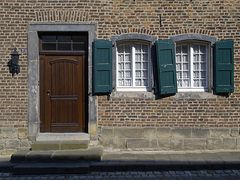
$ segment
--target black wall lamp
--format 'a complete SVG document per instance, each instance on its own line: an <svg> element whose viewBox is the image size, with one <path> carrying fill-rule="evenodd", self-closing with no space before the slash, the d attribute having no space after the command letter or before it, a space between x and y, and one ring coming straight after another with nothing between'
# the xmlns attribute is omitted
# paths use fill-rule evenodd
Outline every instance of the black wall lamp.
<svg viewBox="0 0 240 180"><path fill-rule="evenodd" d="M20 67L18 63L19 63L19 55L21 55L17 52L17 48L14 48L14 49L11 54L11 58L8 62L9 71L12 75L13 76L16 74L20 73Z"/></svg>

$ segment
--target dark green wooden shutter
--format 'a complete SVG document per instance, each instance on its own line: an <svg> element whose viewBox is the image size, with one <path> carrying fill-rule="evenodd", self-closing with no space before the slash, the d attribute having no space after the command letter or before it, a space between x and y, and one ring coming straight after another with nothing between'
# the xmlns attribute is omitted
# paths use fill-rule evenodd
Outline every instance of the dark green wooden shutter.
<svg viewBox="0 0 240 180"><path fill-rule="evenodd" d="M157 63L156 61L157 67L157 92L159 96L163 95L174 94L177 92L176 73L175 53L175 46L173 41L169 39L165 40L160 40L156 41L155 46L156 44L156 55Z"/></svg>
<svg viewBox="0 0 240 180"><path fill-rule="evenodd" d="M216 42L214 46L214 50L213 73L213 77L214 93L218 94L225 93L230 93L234 91L234 59L233 40L222 40L217 42Z"/></svg>
<svg viewBox="0 0 240 180"><path fill-rule="evenodd" d="M112 45L111 41L105 40L95 40L93 43L93 87L92 85L93 94L107 94L111 93L112 89Z"/></svg>

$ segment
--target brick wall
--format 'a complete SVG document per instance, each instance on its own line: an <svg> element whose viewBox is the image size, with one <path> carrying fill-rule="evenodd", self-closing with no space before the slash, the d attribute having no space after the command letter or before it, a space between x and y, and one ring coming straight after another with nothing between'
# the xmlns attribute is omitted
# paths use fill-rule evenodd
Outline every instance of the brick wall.
<svg viewBox="0 0 240 180"><path fill-rule="evenodd" d="M112 97L109 101L105 96L98 97L98 123L99 127L110 126L136 126L140 127L144 126L159 127L239 127L240 87L240 68L239 64L240 58L240 10L240 3L236 0L223 1L216 0L208 1L204 0L200 1L180 0L182 1L132 0L90 0L86 1L68 0L64 1L58 0L43 0L39 1L27 0L1 0L0 5L0 106L0 154L6 154L20 148L28 147L27 132L28 87L27 78L27 54L23 53L20 58L21 73L13 78L9 73L6 64L10 57L10 53L14 47L21 48L27 48L27 27L30 22L78 22L85 21L97 23L97 38L109 38L114 35L133 32L153 35L159 38L167 38L172 35L188 33L196 33L210 35L220 39L232 38L235 42L235 91L229 98L218 96L208 99L185 99L170 97L156 100L153 98L146 99L138 98L131 99L127 98L116 98ZM160 26L160 14L162 18L162 26Z"/></svg>

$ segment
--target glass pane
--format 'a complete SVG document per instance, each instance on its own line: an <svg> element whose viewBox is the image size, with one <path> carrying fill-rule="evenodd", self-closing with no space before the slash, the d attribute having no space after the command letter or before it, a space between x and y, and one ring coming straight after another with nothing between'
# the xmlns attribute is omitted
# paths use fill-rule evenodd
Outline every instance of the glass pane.
<svg viewBox="0 0 240 180"><path fill-rule="evenodd" d="M145 62L144 61L143 66L142 68L146 70L148 69L148 64L149 63Z"/></svg>
<svg viewBox="0 0 240 180"><path fill-rule="evenodd" d="M182 56L182 62L188 62L188 57L189 56L186 55Z"/></svg>
<svg viewBox="0 0 240 180"><path fill-rule="evenodd" d="M86 45L82 43L73 43L73 51L81 51L82 50L83 51L87 49Z"/></svg>
<svg viewBox="0 0 240 180"><path fill-rule="evenodd" d="M182 81L180 80L177 81L177 86L180 87L182 87Z"/></svg>
<svg viewBox="0 0 240 180"><path fill-rule="evenodd" d="M207 72L203 71L201 73L201 78L206 78L206 73Z"/></svg>
<svg viewBox="0 0 240 180"><path fill-rule="evenodd" d="M118 80L119 84L119 86L123 86L124 85L123 81L124 82L123 80Z"/></svg>
<svg viewBox="0 0 240 180"><path fill-rule="evenodd" d="M200 80L200 86L205 87L206 85L206 80Z"/></svg>
<svg viewBox="0 0 240 180"><path fill-rule="evenodd" d="M135 74L136 78L140 78L141 76L141 71L136 71L136 76Z"/></svg>
<svg viewBox="0 0 240 180"><path fill-rule="evenodd" d="M131 78L131 71L126 71L125 74L125 78Z"/></svg>
<svg viewBox="0 0 240 180"><path fill-rule="evenodd" d="M123 63L119 63L119 69L122 70L124 69L124 64Z"/></svg>
<svg viewBox="0 0 240 180"><path fill-rule="evenodd" d="M189 64L185 63L183 63L183 70L189 70Z"/></svg>
<svg viewBox="0 0 240 180"><path fill-rule="evenodd" d="M183 78L189 78L189 73L187 72L183 72Z"/></svg>
<svg viewBox="0 0 240 180"><path fill-rule="evenodd" d="M177 46L176 49L176 53L179 54L181 53L181 46Z"/></svg>
<svg viewBox="0 0 240 180"><path fill-rule="evenodd" d="M138 69L136 70L141 69L141 63L138 62L134 64L136 64L136 67L134 68Z"/></svg>
<svg viewBox="0 0 240 180"><path fill-rule="evenodd" d="M129 45L125 45L125 53L131 53L131 47Z"/></svg>
<svg viewBox="0 0 240 180"><path fill-rule="evenodd" d="M199 64L198 63L194 63L193 66L194 70L199 70Z"/></svg>
<svg viewBox="0 0 240 180"><path fill-rule="evenodd" d="M194 72L194 78L199 78L199 72Z"/></svg>
<svg viewBox="0 0 240 180"><path fill-rule="evenodd" d="M148 46L146 45L142 45L142 50L144 53L148 53Z"/></svg>
<svg viewBox="0 0 240 180"><path fill-rule="evenodd" d="M206 60L206 55L204 54L203 53L200 57L200 61L205 62Z"/></svg>
<svg viewBox="0 0 240 180"><path fill-rule="evenodd" d="M196 55L195 53L194 58L194 62L198 62L199 60L199 55Z"/></svg>
<svg viewBox="0 0 240 180"><path fill-rule="evenodd" d="M183 47L182 45L182 53L187 54L188 52L188 46L184 45Z"/></svg>
<svg viewBox="0 0 240 180"><path fill-rule="evenodd" d="M125 54L125 62L130 62L130 54Z"/></svg>
<svg viewBox="0 0 240 180"><path fill-rule="evenodd" d="M141 86L141 80L140 79L136 79L135 82L136 87L137 86Z"/></svg>
<svg viewBox="0 0 240 180"><path fill-rule="evenodd" d="M201 45L200 48L200 52L204 54L206 53L206 46Z"/></svg>
<svg viewBox="0 0 240 180"><path fill-rule="evenodd" d="M141 53L141 45L135 45L135 52L137 53Z"/></svg>
<svg viewBox="0 0 240 180"><path fill-rule="evenodd" d="M143 54L143 61L148 61L148 54Z"/></svg>
<svg viewBox="0 0 240 180"><path fill-rule="evenodd" d="M119 71L118 76L120 77L118 78L123 78L124 76L123 77L123 72Z"/></svg>
<svg viewBox="0 0 240 180"><path fill-rule="evenodd" d="M42 49L45 50L50 50L48 51L52 50L56 50L56 43L43 43L42 45Z"/></svg>
<svg viewBox="0 0 240 180"><path fill-rule="evenodd" d="M124 51L123 46L118 46L117 49L118 53L123 53Z"/></svg>
<svg viewBox="0 0 240 180"><path fill-rule="evenodd" d="M124 59L122 54L119 54L118 56L118 60L119 62L123 62Z"/></svg>
<svg viewBox="0 0 240 180"><path fill-rule="evenodd" d="M194 45L193 48L194 54L200 53L199 52L199 46L198 45Z"/></svg>
<svg viewBox="0 0 240 180"><path fill-rule="evenodd" d="M177 72L177 79L181 79L182 78L181 73L182 72Z"/></svg>
<svg viewBox="0 0 240 180"><path fill-rule="evenodd" d="M179 55L176 56L176 61L177 63L181 62L181 56Z"/></svg>
<svg viewBox="0 0 240 180"><path fill-rule="evenodd" d="M58 43L58 50L66 51L67 50L71 50L71 43Z"/></svg>
<svg viewBox="0 0 240 180"><path fill-rule="evenodd" d="M66 36L68 35L64 36L66 35L62 35L57 37L58 38L58 42L71 42L71 36Z"/></svg>
<svg viewBox="0 0 240 180"><path fill-rule="evenodd" d="M72 38L71 38L73 42L85 42L86 44L87 40L87 36L72 36Z"/></svg>
<svg viewBox="0 0 240 180"><path fill-rule="evenodd" d="M194 80L194 87L199 87L199 80Z"/></svg>
<svg viewBox="0 0 240 180"><path fill-rule="evenodd" d="M49 36L45 35L47 36L43 35L45 36L41 36L42 42L56 42L56 36L50 35L52 36Z"/></svg>
<svg viewBox="0 0 240 180"><path fill-rule="evenodd" d="M206 64L205 63L201 63L201 70L206 70Z"/></svg>
<svg viewBox="0 0 240 180"><path fill-rule="evenodd" d="M190 85L190 84L189 80L183 80L183 84L182 87L189 87Z"/></svg>
<svg viewBox="0 0 240 180"><path fill-rule="evenodd" d="M179 64L176 64L176 69L177 71L181 70L181 64L177 63Z"/></svg>
<svg viewBox="0 0 240 180"><path fill-rule="evenodd" d="M131 70L131 63L125 63L125 69L127 70Z"/></svg>
<svg viewBox="0 0 240 180"><path fill-rule="evenodd" d="M147 78L148 76L148 71L143 71L143 78Z"/></svg>
<svg viewBox="0 0 240 180"><path fill-rule="evenodd" d="M126 79L124 85L125 86L131 86L132 84L131 83L131 79Z"/></svg>
<svg viewBox="0 0 240 180"><path fill-rule="evenodd" d="M145 79L143 81L143 86L148 86L148 81L149 80Z"/></svg>
<svg viewBox="0 0 240 180"><path fill-rule="evenodd" d="M135 60L136 62L140 62L141 60L141 54L135 54Z"/></svg>

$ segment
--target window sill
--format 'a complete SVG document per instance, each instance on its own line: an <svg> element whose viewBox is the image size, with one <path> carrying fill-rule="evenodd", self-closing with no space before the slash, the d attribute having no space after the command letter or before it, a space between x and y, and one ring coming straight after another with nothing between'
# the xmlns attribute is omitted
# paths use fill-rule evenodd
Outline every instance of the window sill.
<svg viewBox="0 0 240 180"><path fill-rule="evenodd" d="M111 93L111 98L129 98L144 99L155 99L155 96L153 92L145 91L146 92L142 91L141 92L139 91L132 92L130 91L116 91Z"/></svg>
<svg viewBox="0 0 240 180"><path fill-rule="evenodd" d="M215 99L218 97L211 92L178 92L174 97L174 98L179 99Z"/></svg>

